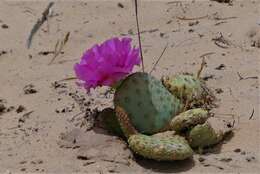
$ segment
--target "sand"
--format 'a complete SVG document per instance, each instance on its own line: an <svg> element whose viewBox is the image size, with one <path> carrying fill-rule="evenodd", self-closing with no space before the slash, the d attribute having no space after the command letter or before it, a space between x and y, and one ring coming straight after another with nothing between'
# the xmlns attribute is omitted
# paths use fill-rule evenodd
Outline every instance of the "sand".
<svg viewBox="0 0 260 174"><path fill-rule="evenodd" d="M190 160L174 162L157 162L140 158L132 154L123 140L107 133L98 124L94 124L96 111L100 111L106 107L112 106L113 95L106 93L106 88L95 89L89 94L75 84L75 80L67 79L74 77L73 66L78 61L85 50L95 44L116 36L131 36L137 45L136 29L133 3L129 1L122 1L120 6L117 1L56 1L52 9L54 15L47 21L34 36L30 50L26 48L26 41L31 29L47 5L49 1L0 1L0 3L0 113L0 173L34 172L59 173L157 173L259 173L259 99L260 23L260 1L246 0L242 1L234 0L232 4L220 3L213 1L186 1L182 2L170 1L141 1L140 6L140 22L144 56L145 70L149 72L167 43L168 47L152 74L159 79L163 75L185 72L194 73L199 69L203 56L207 63L207 67L203 70L202 75L218 99L218 107L214 109L215 117L234 127L234 134L221 145L213 149L211 153L201 155L197 154ZM64 38L67 32L70 32L70 38L60 54L51 63L56 42Z"/></svg>

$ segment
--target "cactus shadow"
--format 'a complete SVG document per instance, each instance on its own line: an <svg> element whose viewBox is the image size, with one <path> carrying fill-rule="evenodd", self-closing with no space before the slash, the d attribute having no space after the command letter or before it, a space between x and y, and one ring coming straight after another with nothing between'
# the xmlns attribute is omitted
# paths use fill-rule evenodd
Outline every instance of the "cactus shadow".
<svg viewBox="0 0 260 174"><path fill-rule="evenodd" d="M136 163L146 169L151 170L154 172L171 173L175 173L184 172L189 170L195 165L195 161L191 158L185 160L179 161L164 162L162 161L160 162L152 160L141 158L143 157L137 156L135 158Z"/></svg>

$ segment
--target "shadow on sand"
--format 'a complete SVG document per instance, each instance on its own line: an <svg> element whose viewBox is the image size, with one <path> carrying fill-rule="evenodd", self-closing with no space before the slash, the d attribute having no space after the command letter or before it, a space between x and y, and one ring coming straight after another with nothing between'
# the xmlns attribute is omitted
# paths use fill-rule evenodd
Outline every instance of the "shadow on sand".
<svg viewBox="0 0 260 174"><path fill-rule="evenodd" d="M144 168L147 169L151 170L155 172L171 173L175 173L184 172L190 170L195 164L193 158L188 159L180 161L164 162L160 162L152 160L145 159L139 156L137 156L136 155L135 160L137 163L138 164Z"/></svg>

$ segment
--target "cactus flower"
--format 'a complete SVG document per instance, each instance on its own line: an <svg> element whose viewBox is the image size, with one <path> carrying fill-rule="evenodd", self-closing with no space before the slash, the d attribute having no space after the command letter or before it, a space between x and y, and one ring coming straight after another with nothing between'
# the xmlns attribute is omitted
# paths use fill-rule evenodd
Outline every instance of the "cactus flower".
<svg viewBox="0 0 260 174"><path fill-rule="evenodd" d="M87 50L83 55L80 62L74 65L74 69L80 85L85 87L88 92L91 88L95 88L98 86L113 86L117 82L125 77L131 73L135 65L139 65L141 61L139 54L139 49L131 46L132 38L123 38L121 39L117 38L113 38L106 41L99 45L97 44L92 47L92 48Z"/></svg>

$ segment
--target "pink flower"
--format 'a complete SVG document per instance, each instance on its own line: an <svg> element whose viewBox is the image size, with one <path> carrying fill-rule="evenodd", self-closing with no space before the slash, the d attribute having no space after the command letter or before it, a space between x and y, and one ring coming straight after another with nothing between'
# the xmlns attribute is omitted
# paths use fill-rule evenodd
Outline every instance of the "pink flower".
<svg viewBox="0 0 260 174"><path fill-rule="evenodd" d="M122 38L121 40L118 38L113 38L106 41L100 45L95 45L90 49L85 52L81 59L80 63L75 64L74 69L77 77L80 81L80 84L84 86L88 91L92 88L99 86L111 86L117 82L125 77L132 72L134 65L139 65L141 61L139 54L139 49L131 48L131 38Z"/></svg>

